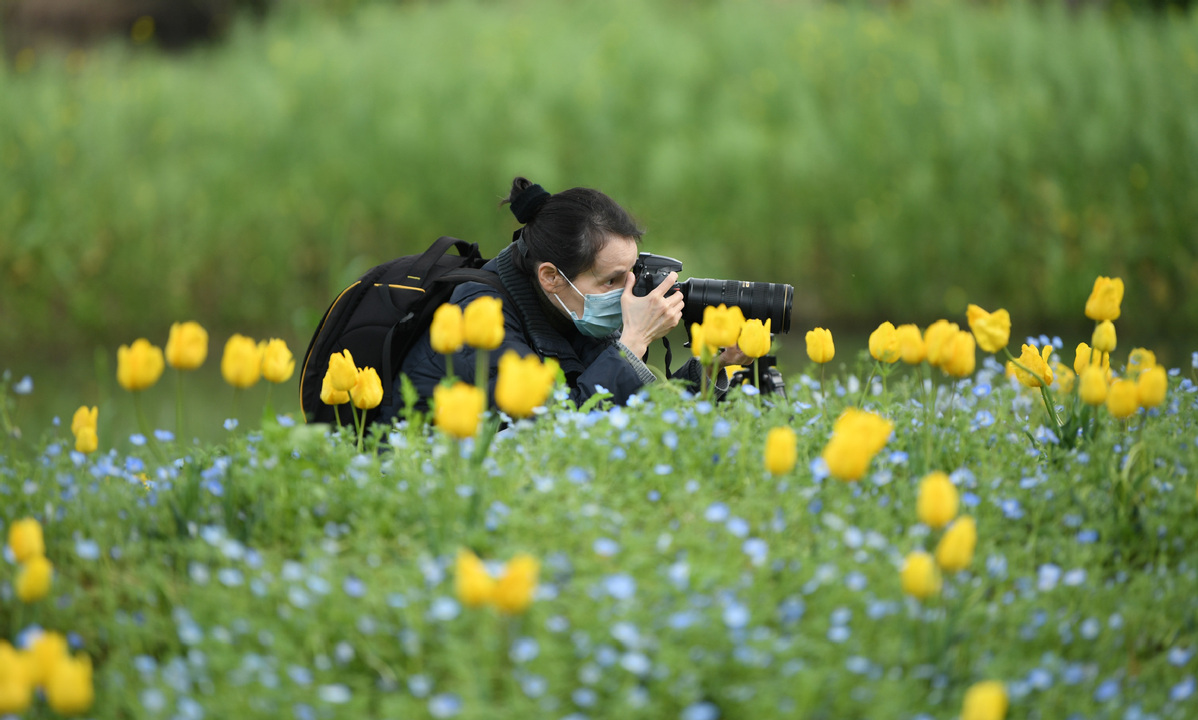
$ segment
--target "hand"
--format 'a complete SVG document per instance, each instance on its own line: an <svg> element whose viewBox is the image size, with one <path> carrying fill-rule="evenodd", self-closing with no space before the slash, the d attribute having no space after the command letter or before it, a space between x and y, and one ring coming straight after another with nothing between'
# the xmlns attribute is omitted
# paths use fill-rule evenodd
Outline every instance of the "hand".
<svg viewBox="0 0 1198 720"><path fill-rule="evenodd" d="M753 358L747 355L737 345L724 349L717 358L717 363L718 367L725 367L729 365L747 365L753 362Z"/></svg>
<svg viewBox="0 0 1198 720"><path fill-rule="evenodd" d="M624 292L621 298L623 320L622 343L639 357L643 356L652 342L663 337L681 321L684 302L681 291L665 297L677 279L677 272L671 272L659 285L642 298L632 294L636 276L630 271L626 277Z"/></svg>

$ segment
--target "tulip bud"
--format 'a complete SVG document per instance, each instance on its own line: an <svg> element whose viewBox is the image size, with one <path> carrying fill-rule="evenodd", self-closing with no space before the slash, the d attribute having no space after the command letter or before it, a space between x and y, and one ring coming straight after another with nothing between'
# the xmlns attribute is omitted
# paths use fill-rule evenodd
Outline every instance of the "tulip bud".
<svg viewBox="0 0 1198 720"><path fill-rule="evenodd" d="M1004 720L1008 709L1008 697L1006 689L1002 683L995 681L986 681L974 684L966 691L960 720Z"/></svg>
<svg viewBox="0 0 1198 720"><path fill-rule="evenodd" d="M1118 419L1125 419L1135 414L1139 408L1139 400L1136 383L1126 379L1117 379L1109 386L1106 401L1107 410L1112 416Z"/></svg>
<svg viewBox="0 0 1198 720"><path fill-rule="evenodd" d="M72 433L77 434L80 428L88 426L96 429L98 422L98 407L93 407L81 406L74 414L71 427Z"/></svg>
<svg viewBox="0 0 1198 720"><path fill-rule="evenodd" d="M917 504L917 514L921 522L934 529L940 529L947 525L957 514L959 502L959 493L945 473L936 470L922 479L919 486Z"/></svg>
<svg viewBox="0 0 1198 720"><path fill-rule="evenodd" d="M1074 371L1080 376L1086 368L1092 364L1092 359L1096 361L1100 361L1101 353L1095 353L1087 343L1082 342L1077 345L1075 353L1075 360L1073 366Z"/></svg>
<svg viewBox="0 0 1198 720"><path fill-rule="evenodd" d="M941 367L948 375L958 378L964 378L972 374L976 367L976 345L974 337L971 333L964 331L958 331L945 340L941 348Z"/></svg>
<svg viewBox="0 0 1198 720"><path fill-rule="evenodd" d="M38 521L32 518L26 518L14 522L9 526L8 543L17 563L25 563L34 558L45 555L44 539L42 527Z"/></svg>
<svg viewBox="0 0 1198 720"><path fill-rule="evenodd" d="M808 357L815 363L823 364L833 360L835 352L832 334L826 329L818 327L806 333L806 346Z"/></svg>
<svg viewBox="0 0 1198 720"><path fill-rule="evenodd" d="M44 687L48 682L57 664L62 660L69 657L69 647L66 638L58 632L40 632L32 641L27 652L28 666L31 678L35 685Z"/></svg>
<svg viewBox="0 0 1198 720"><path fill-rule="evenodd" d="M896 338L899 344L901 357L904 363L914 365L921 363L926 357L926 348L922 333L916 324L904 324L896 327Z"/></svg>
<svg viewBox="0 0 1198 720"><path fill-rule="evenodd" d="M453 303L444 303L435 311L430 328L430 343L434 351L443 355L453 354L460 350L463 344L463 315L461 307Z"/></svg>
<svg viewBox="0 0 1198 720"><path fill-rule="evenodd" d="M758 358L768 354L771 348L770 318L766 320L764 324L758 319L754 318L745 321L741 329L737 344L743 353L749 357Z"/></svg>
<svg viewBox="0 0 1198 720"><path fill-rule="evenodd" d="M36 556L24 563L19 571L16 582L16 594L21 601L28 604L39 601L47 596L50 589L53 573L53 565L43 556Z"/></svg>
<svg viewBox="0 0 1198 720"><path fill-rule="evenodd" d="M323 378L320 398L322 403L332 406L348 403L350 399L348 391L337 390L332 384L331 379L332 369L330 369Z"/></svg>
<svg viewBox="0 0 1198 720"><path fill-rule="evenodd" d="M486 399L482 391L476 387L462 382L458 382L450 387L439 385L434 389L434 424L445 433L460 439L476 436L481 415L485 408Z"/></svg>
<svg viewBox="0 0 1198 720"><path fill-rule="evenodd" d="M977 343L985 352L996 353L1006 347L1009 341L1010 329L1010 320L1009 313L1004 309L997 310L993 313L988 312L976 305L970 304L967 309L967 317L970 328L976 339Z"/></svg>
<svg viewBox="0 0 1198 720"><path fill-rule="evenodd" d="M1121 278L1111 278L1100 276L1095 280L1091 295L1087 300L1085 308L1085 315L1089 318L1099 322L1117 320L1120 316L1120 307L1124 292L1124 285Z"/></svg>
<svg viewBox="0 0 1198 720"><path fill-rule="evenodd" d="M190 321L183 323L172 323L165 350L165 357L168 364L173 368L180 370L194 370L200 367L206 359L208 348L208 332L196 322Z"/></svg>
<svg viewBox="0 0 1198 720"><path fill-rule="evenodd" d="M1152 408L1163 404L1166 395L1168 382L1165 368L1157 366L1141 372L1136 383L1138 403L1142 408Z"/></svg>
<svg viewBox="0 0 1198 720"><path fill-rule="evenodd" d="M956 335L960 330L959 326L955 323L951 323L941 318L925 329L924 338L927 361L934 367L942 367L945 360L944 350L946 343Z"/></svg>
<svg viewBox="0 0 1198 720"><path fill-rule="evenodd" d="M236 388L243 389L251 387L258 382L261 377L262 365L262 347L250 338L239 334L235 334L226 341L221 362L221 369L222 375L226 382Z"/></svg>
<svg viewBox="0 0 1198 720"><path fill-rule="evenodd" d="M360 409L366 410L378 407L381 402L384 393L381 381L374 367L367 367L358 370L355 386L349 393L354 406Z"/></svg>
<svg viewBox="0 0 1198 720"><path fill-rule="evenodd" d="M976 522L971 516L962 516L951 525L942 537L935 551L936 561L941 568L950 572L958 572L968 567L972 561L977 539Z"/></svg>
<svg viewBox="0 0 1198 720"><path fill-rule="evenodd" d="M90 709L94 701L93 672L90 659L82 655L80 659L65 658L56 665L45 687L47 703L57 714L67 716L83 714Z"/></svg>
<svg viewBox="0 0 1198 720"><path fill-rule="evenodd" d="M96 428L91 426L84 426L75 434L76 440L75 447L76 451L85 454L89 454L96 451L98 447L98 437Z"/></svg>
<svg viewBox="0 0 1198 720"><path fill-rule="evenodd" d="M468 304L463 314L463 338L465 343L473 348L485 350L494 350L502 344L505 332L501 300L496 297L483 295Z"/></svg>
<svg viewBox="0 0 1198 720"><path fill-rule="evenodd" d="M531 416L535 408L543 405L547 400L556 377L556 369L543 363L534 353L521 358L515 350L508 350L500 359L495 390L495 402L499 408L514 418L525 418Z"/></svg>
<svg viewBox="0 0 1198 720"><path fill-rule="evenodd" d="M797 442L795 432L789 426L773 427L767 435L765 450L765 467L767 471L776 476L787 474L795 467L797 459Z"/></svg>
<svg viewBox="0 0 1198 720"><path fill-rule="evenodd" d="M506 564L504 574L497 582L494 589L493 602L500 611L512 615L522 613L531 605L537 585L540 562L528 555L518 555Z"/></svg>
<svg viewBox="0 0 1198 720"><path fill-rule="evenodd" d="M1068 394L1072 392L1076 380L1076 376L1070 368L1062 363L1057 361L1052 361L1050 365L1053 371L1056 382L1061 393Z"/></svg>
<svg viewBox="0 0 1198 720"><path fill-rule="evenodd" d="M1092 349L1105 353L1113 352L1116 347L1116 333L1113 323L1109 320L1105 320L1097 324L1092 337Z"/></svg>
<svg viewBox="0 0 1198 720"><path fill-rule="evenodd" d="M1047 361L1051 354L1052 349L1051 345L1046 345L1042 351L1038 351L1033 345L1023 344L1021 355L1015 368L1015 375L1019 382L1029 388L1037 388L1051 385L1054 379L1053 372Z"/></svg>
<svg viewBox="0 0 1198 720"><path fill-rule="evenodd" d="M128 391L140 391L153 386L158 380L164 369L164 360L162 350L143 338L139 338L130 346L121 345L118 350L118 365L117 378L120 385Z"/></svg>
<svg viewBox="0 0 1198 720"><path fill-rule="evenodd" d="M918 599L923 600L938 594L941 588L941 578L938 570L932 558L927 552L916 551L909 554L905 560L900 575L903 592Z"/></svg>
<svg viewBox="0 0 1198 720"><path fill-rule="evenodd" d="M262 356L262 377L268 381L276 384L288 381L292 376L295 365L295 360L285 341L278 339L271 339L266 343Z"/></svg>
<svg viewBox="0 0 1198 720"><path fill-rule="evenodd" d="M1142 371L1157 367L1155 356L1153 352L1144 348L1134 348L1129 354L1127 369L1127 376L1130 378L1137 378Z"/></svg>
<svg viewBox="0 0 1198 720"><path fill-rule="evenodd" d="M347 392L351 390L357 383L358 370L349 349L345 348L341 353L331 353L326 375L333 390Z"/></svg>
<svg viewBox="0 0 1198 720"><path fill-rule="evenodd" d="M468 550L463 549L458 551L455 563L455 586L456 594L460 602L467 607L479 607L493 600L495 588L495 582L480 559L473 553Z"/></svg>
<svg viewBox="0 0 1198 720"><path fill-rule="evenodd" d="M869 335L869 351L872 357L879 362L892 363L897 362L901 355L896 330L892 323L886 321L881 324Z"/></svg>
<svg viewBox="0 0 1198 720"><path fill-rule="evenodd" d="M1093 365L1084 369L1079 379L1079 397L1086 405L1097 406L1103 404L1107 398L1108 388L1105 376L1101 368Z"/></svg>
<svg viewBox="0 0 1198 720"><path fill-rule="evenodd" d="M707 343L705 330L702 324L698 323L692 323L690 335L690 348L693 356L700 359L701 363L708 364L712 360L719 351L718 346L713 346Z"/></svg>
<svg viewBox="0 0 1198 720"><path fill-rule="evenodd" d="M703 320L706 342L713 347L729 347L736 344L745 321L742 310L737 306L729 307L722 303L717 306L704 306Z"/></svg>
<svg viewBox="0 0 1198 720"><path fill-rule="evenodd" d="M30 707L33 701L35 684L32 680L26 661L8 642L0 640L0 715L17 714L22 713Z"/></svg>

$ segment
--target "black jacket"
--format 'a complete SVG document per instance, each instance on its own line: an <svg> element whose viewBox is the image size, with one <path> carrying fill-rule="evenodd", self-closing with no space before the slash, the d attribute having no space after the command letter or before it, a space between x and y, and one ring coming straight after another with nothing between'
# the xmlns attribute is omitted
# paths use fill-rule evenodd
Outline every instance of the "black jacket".
<svg viewBox="0 0 1198 720"><path fill-rule="evenodd" d="M498 275L512 302L504 301L505 336L502 345L489 354L489 402L493 406L499 359L507 350L514 350L523 357L533 352L541 358L554 357L565 375L572 400L579 406L596 393L605 390L611 393L613 401L622 405L644 385L657 380L652 371L619 342L618 333L605 338L593 338L578 331L568 319L548 317L531 278L517 269L512 256L516 246L510 245L482 268ZM420 396L420 408L426 409L436 386L447 373L445 358L432 349L427 330L410 350L401 366L401 371L413 384ZM466 345L451 358L455 376L468 383L475 383L476 351ZM502 297L497 290L485 284L469 282L455 288L450 301L463 307L482 295ZM673 375L694 384L698 383L702 369L697 360L692 359ZM397 376L392 407L382 409L380 420L387 421L402 409L400 382ZM720 391L727 387L725 381L717 384Z"/></svg>

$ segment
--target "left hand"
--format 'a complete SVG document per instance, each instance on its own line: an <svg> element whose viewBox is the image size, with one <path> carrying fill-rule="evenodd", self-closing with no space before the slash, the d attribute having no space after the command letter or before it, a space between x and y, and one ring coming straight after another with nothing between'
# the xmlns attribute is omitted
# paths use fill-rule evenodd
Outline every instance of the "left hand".
<svg viewBox="0 0 1198 720"><path fill-rule="evenodd" d="M747 365L752 363L754 359L742 352L738 345L735 345L724 349L716 359L717 366L721 368L731 365Z"/></svg>

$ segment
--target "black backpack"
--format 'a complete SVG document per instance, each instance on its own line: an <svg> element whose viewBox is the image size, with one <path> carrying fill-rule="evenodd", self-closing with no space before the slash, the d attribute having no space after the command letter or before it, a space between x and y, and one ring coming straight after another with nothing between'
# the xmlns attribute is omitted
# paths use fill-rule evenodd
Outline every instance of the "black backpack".
<svg viewBox="0 0 1198 720"><path fill-rule="evenodd" d="M430 325L436 308L448 301L456 285L465 282L479 282L497 288L507 303L510 298L496 274L478 269L487 261L480 254L477 244L443 236L422 254L400 257L372 268L339 294L327 310L309 344L300 378L300 399L307 422L333 423L337 412L343 424L352 424L352 405L328 406L321 401L322 384L332 354L349 348L356 366L375 368L382 382L383 392L382 408L392 404L393 385L406 354ZM367 411L367 424L378 418L379 409ZM446 254L452 246L459 255Z"/></svg>

